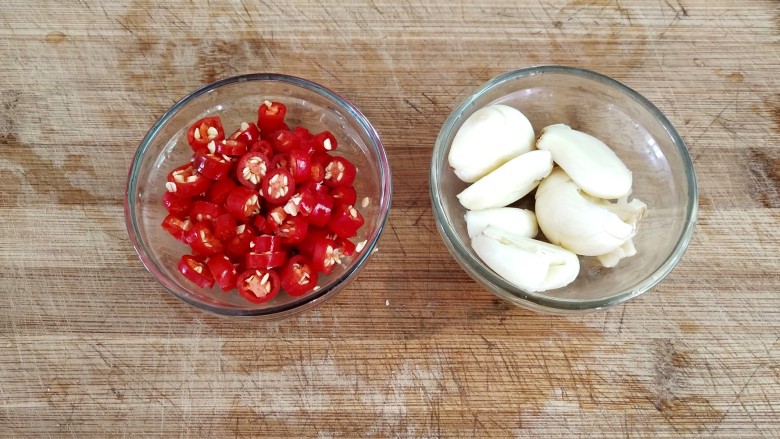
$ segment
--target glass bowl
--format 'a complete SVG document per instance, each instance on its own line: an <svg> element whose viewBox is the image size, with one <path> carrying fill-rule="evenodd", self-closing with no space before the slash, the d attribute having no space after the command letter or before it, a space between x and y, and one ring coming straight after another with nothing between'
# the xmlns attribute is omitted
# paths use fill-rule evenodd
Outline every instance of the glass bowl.
<svg viewBox="0 0 780 439"><path fill-rule="evenodd" d="M492 79L464 99L449 115L437 137L432 156L430 186L433 208L438 229L449 251L462 268L476 281L498 296L514 304L533 310L559 314L605 309L641 295L659 283L679 262L692 236L697 213L698 195L694 169L684 141L661 111L640 94L615 80L597 73L577 68L557 66L540 66L510 72ZM464 121L479 108L498 103L509 105L519 110L530 120L537 136L542 128L551 124L564 123L598 137L613 149L633 173L633 196L648 204L647 213L634 239L638 255L624 259L613 269L602 268L595 258L580 258L581 270L576 280L564 288L536 293L519 289L498 276L479 259L471 248L464 217L466 211L455 196L468 185L458 179L448 164L448 156L453 138ZM519 202L521 206L528 207L534 193Z"/></svg>
<svg viewBox="0 0 780 439"><path fill-rule="evenodd" d="M178 102L157 121L140 144L130 169L126 190L125 216L130 239L144 266L172 294L195 307L220 315L280 318L312 307L335 295L354 279L366 264L379 238L388 217L391 199L391 174L385 150L374 128L360 111L342 97L320 85L297 77L273 74L253 74L224 79L195 91ZM189 248L162 229L161 224L167 213L161 202L167 175L175 167L188 161L193 152L186 140L186 131L194 121L206 116L219 115L228 135L243 121L256 121L258 106L266 100L283 102L288 108L286 120L290 126L304 126L314 133L327 129L337 137L339 147L331 154L346 157L356 165L357 173L354 185L358 195L356 204L366 221L352 242L366 241L364 249L347 259L328 276L319 275L319 289L299 297L289 296L282 291L272 301L256 305L245 300L236 292L224 293L216 286L210 290L195 286L177 270L177 263L182 254L189 253ZM361 207L361 200L367 197L370 203L365 207Z"/></svg>

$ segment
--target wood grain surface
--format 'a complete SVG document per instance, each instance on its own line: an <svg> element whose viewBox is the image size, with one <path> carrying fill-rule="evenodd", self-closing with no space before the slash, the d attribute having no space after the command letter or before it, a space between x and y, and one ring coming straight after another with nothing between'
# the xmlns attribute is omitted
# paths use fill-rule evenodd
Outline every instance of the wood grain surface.
<svg viewBox="0 0 780 439"><path fill-rule="evenodd" d="M5 437L562 437L780 437L780 68L780 4L776 1L679 0L463 1L169 1L1 1L0 12L0 436ZM478 287L453 262L436 231L429 202L427 172L434 139L449 110L468 92L497 74L525 66L552 63L579 66L610 75L642 93L663 110L689 144L701 186L700 217L692 243L681 264L653 291L621 307L579 317L549 317L511 307ZM262 71L281 72L312 79L336 90L361 108L382 135L394 174L394 202L389 224L369 267L338 297L315 310L275 323L225 320L196 311L171 296L145 271L129 243L123 217L123 190L132 155L149 127L172 103L199 86L230 75Z"/></svg>

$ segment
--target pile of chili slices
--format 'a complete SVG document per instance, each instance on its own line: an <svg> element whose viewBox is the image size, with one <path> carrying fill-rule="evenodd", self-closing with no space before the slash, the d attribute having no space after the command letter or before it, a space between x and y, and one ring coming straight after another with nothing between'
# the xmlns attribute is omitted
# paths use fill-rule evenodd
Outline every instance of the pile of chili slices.
<svg viewBox="0 0 780 439"><path fill-rule="evenodd" d="M288 295L299 296L318 288L318 274L330 274L345 258L361 251L365 241L356 245L351 241L365 221L355 206L357 195L353 184L356 173L355 165L342 156L332 155L339 145L331 131L314 134L300 125L291 129L285 122L287 109L283 103L265 101L258 109L257 123L244 123L227 138L219 116L203 118L194 123L187 132L187 139L194 152L190 161L169 172L162 202L169 213L161 226L177 239L189 245L192 254L184 254L178 262L178 270L189 280L202 288L212 288L215 283L225 292L236 289L243 298L252 303L262 303L271 300L283 289Z"/></svg>

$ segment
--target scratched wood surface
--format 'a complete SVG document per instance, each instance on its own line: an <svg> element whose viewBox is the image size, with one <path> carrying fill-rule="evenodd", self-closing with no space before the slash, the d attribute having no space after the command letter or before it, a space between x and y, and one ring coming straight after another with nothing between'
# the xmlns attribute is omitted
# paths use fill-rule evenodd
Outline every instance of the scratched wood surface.
<svg viewBox="0 0 780 439"><path fill-rule="evenodd" d="M0 437L251 437L780 437L780 78L780 2L714 0L482 2L312 1L149 2L2 0L0 10ZM582 66L615 77L647 96L669 116L688 143L699 176L701 215L695 235L682 263L653 292L611 311L570 318L549 317L510 307L476 286L449 257L435 230L427 189L427 170L434 137L452 106L469 91L496 74L524 66L552 63ZM359 106L382 134L394 173L394 203L389 225L371 265L341 295L316 310L276 323L238 322L216 318L190 308L166 293L143 269L127 239L122 212L126 172L141 137L167 107L193 89L225 76L258 71L292 73L327 85Z"/></svg>

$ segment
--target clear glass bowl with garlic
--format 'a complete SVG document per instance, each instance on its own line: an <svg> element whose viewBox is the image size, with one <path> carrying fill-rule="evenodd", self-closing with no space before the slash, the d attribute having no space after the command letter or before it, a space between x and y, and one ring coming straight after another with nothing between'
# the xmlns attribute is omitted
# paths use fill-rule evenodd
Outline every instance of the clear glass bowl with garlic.
<svg viewBox="0 0 780 439"><path fill-rule="evenodd" d="M462 101L445 122L437 138L432 157L430 181L434 213L440 234L453 257L474 280L511 303L538 311L564 313L602 309L630 300L654 287L676 266L686 249L695 225L698 197L694 168L683 140L665 116L644 97L619 82L594 72L570 67L544 66L513 71L492 79ZM579 133L591 135L614 152L615 160L591 145ZM489 211L507 205L535 212L530 219L528 213L493 214ZM618 216L620 224L605 227L601 222ZM504 134L513 140L508 143L501 139L502 125L513 128ZM475 151L462 147L462 143L481 143ZM483 130L471 129L478 118ZM593 236L594 231L605 232L604 236ZM509 245L509 251L497 243Z"/></svg>

